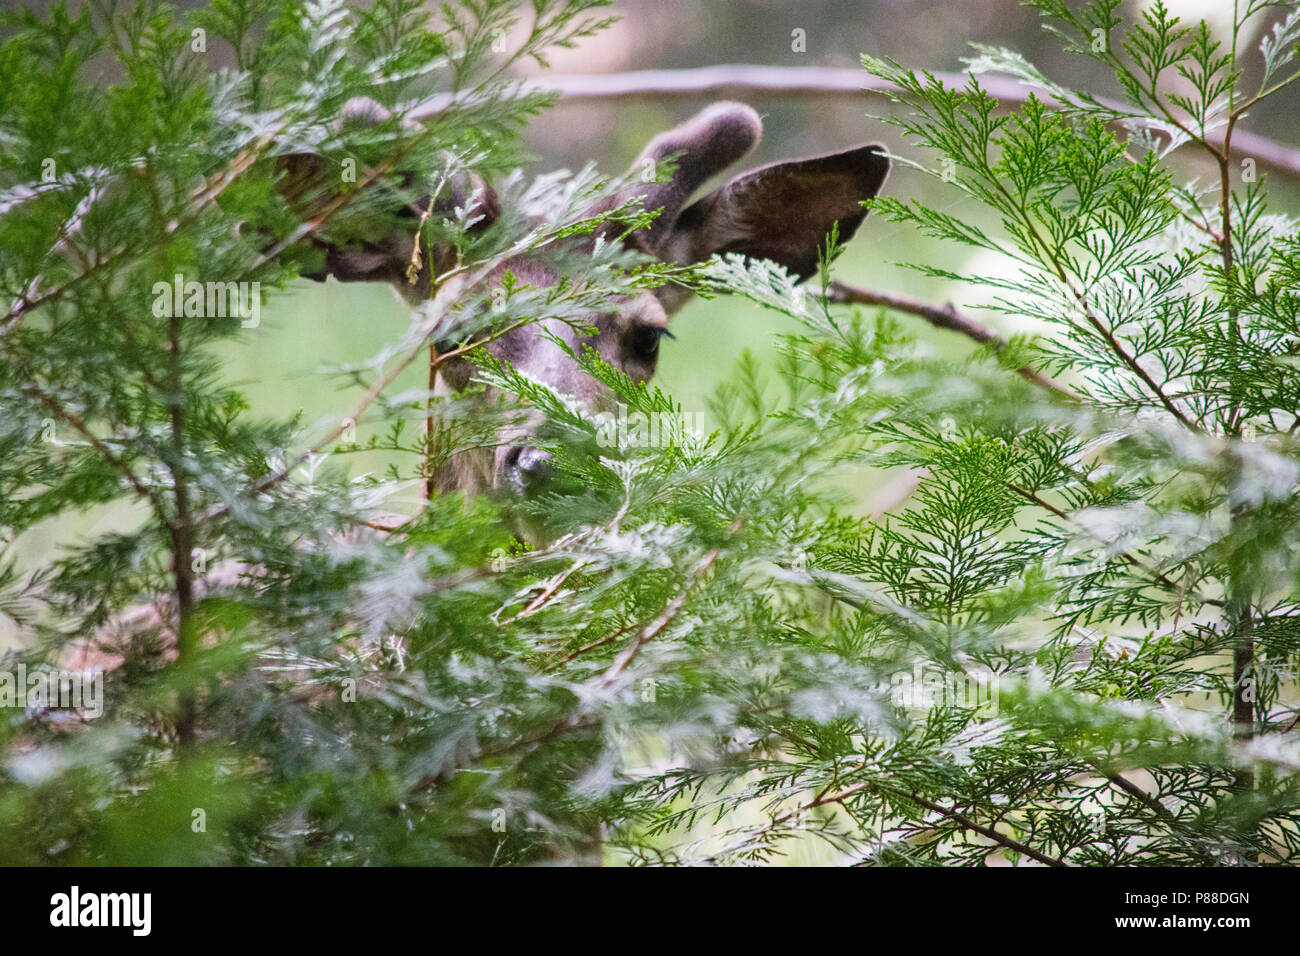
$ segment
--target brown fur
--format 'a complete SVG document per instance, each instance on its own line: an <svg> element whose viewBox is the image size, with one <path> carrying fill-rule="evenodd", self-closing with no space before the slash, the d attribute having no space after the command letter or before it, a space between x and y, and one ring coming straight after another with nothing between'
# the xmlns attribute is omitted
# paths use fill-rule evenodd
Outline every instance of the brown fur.
<svg viewBox="0 0 1300 956"><path fill-rule="evenodd" d="M647 209L661 211L656 221L627 240L635 248L669 262L686 264L705 260L717 252L772 259L803 280L817 271L819 247L834 226L843 242L851 238L866 214L860 202L877 194L888 173L890 159L882 146L863 146L807 159L769 164L742 174L689 206L692 194L707 180L749 153L761 137L761 119L748 105L724 102L712 105L684 123L653 138L633 165L634 172L672 161L675 169L667 180L632 187L606 204L608 210L640 194ZM579 342L572 328L559 322L542 322L510 332L487 346L493 354L595 411L609 408L612 396L542 333L550 331L576 351L585 343L596 349L604 360L639 382L651 379L657 359L636 346L666 327L671 317L690 298L687 290L671 285L617 304L617 310L589 317L597 333ZM406 275L415 228L411 232L377 237L357 247L327 248L327 273L343 281L389 281L407 301L418 302L430 285L430 269L442 267L437 251L413 284ZM507 485L522 489L520 471L542 462L527 450L527 429L506 435L494 455L477 449L452 458L432 482L435 489L477 492ZM475 229L489 229L500 208L494 192L480 180L464 177L433 205L433 214L469 204L483 217ZM560 278L540 262L522 257L504 265L523 281L539 287L552 284ZM446 393L465 387L473 374L469 363L459 362L443 369L437 390ZM378 104L357 103L348 112L359 121L375 122L380 115ZM414 222L428 206L428 197L404 212ZM313 157L301 160L310 176Z"/></svg>

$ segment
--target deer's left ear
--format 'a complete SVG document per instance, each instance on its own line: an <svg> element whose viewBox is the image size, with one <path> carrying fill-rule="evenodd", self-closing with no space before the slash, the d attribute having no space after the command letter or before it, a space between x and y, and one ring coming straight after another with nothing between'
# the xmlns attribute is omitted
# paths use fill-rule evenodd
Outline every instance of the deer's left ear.
<svg viewBox="0 0 1300 956"><path fill-rule="evenodd" d="M891 166L886 147L873 144L811 158L773 163L742 174L683 210L657 251L664 260L687 264L702 261L719 252L774 260L802 281L818 270L819 250L835 224L842 243L852 237L867 213L860 203L879 194Z"/></svg>
<svg viewBox="0 0 1300 956"><path fill-rule="evenodd" d="M316 234L310 244L325 253L323 269L304 272L302 277L322 281L331 275L341 281L388 281L413 305L428 296L433 268L442 273L455 263L455 250L448 244L435 244L430 251L421 246L420 270L413 280L407 274L414 260L413 252L426 216L449 220L459 208L473 223L468 230L472 235L483 231L499 218L501 210L497 195L485 181L469 171L461 171L442 184L441 193L404 202L396 198L396 192L410 192L417 178L411 171L400 171L391 178L403 188L380 193L377 186L364 187L377 197L395 194L391 205L383 198L358 235L329 241ZM276 161L280 175L276 186L303 222L328 218L331 212L346 205L343 171L317 153L299 152L281 155ZM373 128L392 119L391 113L376 101L359 96L345 104L338 126L341 130Z"/></svg>

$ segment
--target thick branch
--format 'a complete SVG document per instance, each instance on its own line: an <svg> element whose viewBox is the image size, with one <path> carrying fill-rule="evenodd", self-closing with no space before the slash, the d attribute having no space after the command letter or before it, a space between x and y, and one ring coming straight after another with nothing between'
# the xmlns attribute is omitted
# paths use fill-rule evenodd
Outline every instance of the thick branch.
<svg viewBox="0 0 1300 956"><path fill-rule="evenodd" d="M704 97L735 97L753 100L778 98L815 100L820 103L837 99L860 106L866 94L882 95L896 91L892 84L856 68L786 67L755 65L722 65L695 69L634 71L621 73L582 75L551 74L530 78L525 92L555 92L563 105L602 101L698 99ZM1300 149L1240 130L1232 133L1232 153L1254 159L1257 164L1293 177L1300 177ZM980 86L1002 103L1021 104L1032 94L1045 101L1056 102L1049 92L1005 76L979 75ZM433 118L451 104L446 96L428 100L411 114L412 119ZM962 87L970 80L967 74L939 72L932 75L948 87ZM1208 137L1208 143L1222 146L1223 136L1221 131ZM1130 112L1123 105L1100 101L1118 112Z"/></svg>
<svg viewBox="0 0 1300 956"><path fill-rule="evenodd" d="M198 649L198 636L193 615L194 601L194 575L193 566L194 534L185 461L186 447L181 317L173 316L169 323L170 380L169 415L172 443L172 459L166 463L173 480L173 490L176 512L169 526L177 616L177 663L183 668L191 664ZM184 688L180 694L177 727L178 743L184 751L190 749L196 740L198 717L197 699L192 688Z"/></svg>

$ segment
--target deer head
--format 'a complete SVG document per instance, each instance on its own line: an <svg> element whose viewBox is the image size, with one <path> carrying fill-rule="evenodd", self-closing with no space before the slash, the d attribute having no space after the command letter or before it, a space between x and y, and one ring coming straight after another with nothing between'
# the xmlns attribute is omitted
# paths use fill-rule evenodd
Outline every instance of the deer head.
<svg viewBox="0 0 1300 956"><path fill-rule="evenodd" d="M866 215L861 202L878 194L891 165L882 145L863 145L833 153L773 163L749 170L691 203L692 197L705 182L749 153L759 141L762 127L759 115L747 105L720 101L682 124L655 137L637 158L634 170L671 160L674 168L668 180L630 187L608 204L611 209L640 194L646 210L660 211L654 222L624 240L640 251L672 264L692 264L722 252L772 260L803 281L818 271L819 251L834 226L843 242L851 238ZM581 338L568 323L540 323L519 328L493 341L487 349L523 372L595 410L608 409L613 401L606 387L585 373L544 331L561 338L577 354L588 344L607 362L638 382L650 379L656 370L660 338L667 332L670 319L691 296L687 289L672 284L617 303L617 310L589 317L595 333ZM309 277L322 280L329 274L342 281L387 281L414 304L428 292L430 271L448 267L436 251L414 283L408 275L414 227L350 244L325 246L325 268ZM465 452L453 459L433 481L436 487L477 492L493 487L526 490L550 472L549 455L529 442L527 428L506 437L496 450ZM444 215L469 203L478 219L474 230L488 229L501 213L496 194L482 180L463 178L433 202L432 215ZM555 283L560 277L541 259L521 257L504 263L488 283L510 270L521 280L538 287ZM463 359L442 366L438 388L451 391L468 385L475 369ZM291 180L315 174L311 155L298 155L288 165ZM349 107L352 119L371 123L381 117L375 103ZM429 210L427 197L403 212L413 222Z"/></svg>

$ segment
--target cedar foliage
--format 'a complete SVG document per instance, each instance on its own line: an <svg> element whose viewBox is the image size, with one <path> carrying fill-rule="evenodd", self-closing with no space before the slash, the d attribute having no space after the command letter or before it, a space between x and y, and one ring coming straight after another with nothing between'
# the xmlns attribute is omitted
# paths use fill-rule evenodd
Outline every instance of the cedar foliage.
<svg viewBox="0 0 1300 956"><path fill-rule="evenodd" d="M130 531L91 535L32 569L4 556L0 606L25 639L4 667L58 665L88 634L120 651L101 718L8 708L0 725L0 859L7 863L508 864L597 857L642 863L765 862L814 840L841 861L882 865L1199 865L1294 864L1299 856L1295 667L1298 655L1300 227L1267 207L1264 177L1242 181L1230 134L1257 100L1296 78L1297 5L1246 3L1226 41L1155 6L1123 25L1116 0L1032 2L1072 48L1113 68L1126 103L1054 85L1014 52L980 48L974 68L1008 71L1053 93L1008 111L972 81L955 90L893 63L864 61L900 89L889 121L940 159L933 172L991 213L962 220L899 195L875 201L873 214L1006 258L1006 272L975 277L911 263L931 275L984 284L990 308L1042 320L1048 333L945 361L893 319L835 307L770 264L727 257L671 275L707 294L726 291L788 316L775 403L745 366L717 395L714 433L691 431L670 395L632 383L591 354L574 356L636 415L658 416L655 448L474 348L513 323L581 317L670 273L611 244L562 262L569 284L484 290L473 282L520 249L564 257L556 238L597 227L580 213L619 188L591 171L504 183L505 221L479 235L464 217L422 225L460 251L400 339L338 373L376 396L357 411L405 466L350 479L329 460L361 450L343 435L252 411L215 356L241 318L153 314L158 280L259 281L269 291L318 266L310 240L366 236L389 210L467 171L504 174L521 162L514 133L545 103L513 89L503 67L600 29L597 2L464 0L429 17L414 0L382 0L363 12L330 0L219 0L184 19L165 2L105 3L6 18L0 61L0 285L10 306L0 321L0 529L4 546L51 518L129 501L140 520ZM545 412L559 486L526 501L438 496L395 535L365 534L368 513L425 478L430 457L491 439L492 427L529 406ZM468 419L464 396L390 395L384 387L436 337L475 354L481 380L515 397L493 420ZM359 173L326 216L307 217L278 190L276 158L308 151ZM916 469L917 491L892 517L861 519L824 478L884 467ZM1262 15L1277 20L1252 68L1260 86L1244 87L1240 26ZM398 117L369 130L338 122L345 102L364 93ZM210 73L192 50L195 29L232 50L236 68ZM1179 154L1207 150L1221 175L1208 185L1180 177ZM423 131L399 122L414 104L441 93L446 107ZM1050 394L1012 373L1029 363L1061 379ZM532 28L503 56L499 41L521 15ZM427 415L441 424L437 449L422 434ZM646 218L632 206L615 214L630 229Z"/></svg>

